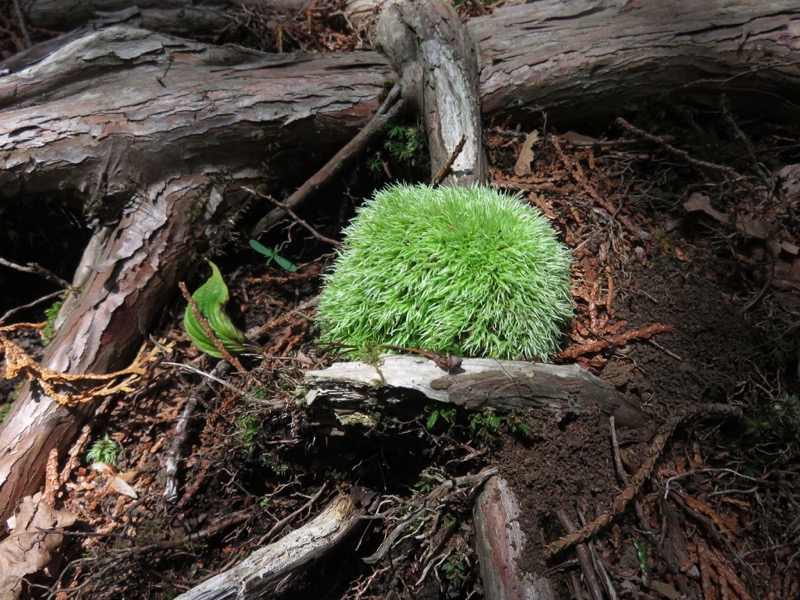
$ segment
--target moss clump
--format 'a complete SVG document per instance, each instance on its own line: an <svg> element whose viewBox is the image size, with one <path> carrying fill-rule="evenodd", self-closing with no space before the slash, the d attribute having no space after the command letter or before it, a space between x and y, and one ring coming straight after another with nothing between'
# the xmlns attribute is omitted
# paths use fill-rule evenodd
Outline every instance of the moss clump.
<svg viewBox="0 0 800 600"><path fill-rule="evenodd" d="M463 188L396 185L385 189L366 202L345 231L346 239L319 300L318 319L322 328L322 342L357 345L386 344L468 356L550 358L557 352L562 324L572 317L573 307L570 292L570 253L557 239L547 220L537 209L489 188Z"/></svg>

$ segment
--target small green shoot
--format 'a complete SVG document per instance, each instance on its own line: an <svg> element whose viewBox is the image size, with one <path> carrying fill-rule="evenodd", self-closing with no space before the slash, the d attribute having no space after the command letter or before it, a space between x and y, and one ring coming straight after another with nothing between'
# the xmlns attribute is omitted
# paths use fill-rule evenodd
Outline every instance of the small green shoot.
<svg viewBox="0 0 800 600"><path fill-rule="evenodd" d="M457 414L457 410L455 407L449 408L434 408L429 406L425 409L428 414L428 417L426 423L426 428L432 430L438 422L443 421L450 425L455 425Z"/></svg>
<svg viewBox="0 0 800 600"><path fill-rule="evenodd" d="M236 419L235 423L239 430L237 437L238 441L242 444L248 455L252 454L257 448L257 440L260 430L260 426L258 420L252 415L247 416Z"/></svg>
<svg viewBox="0 0 800 600"><path fill-rule="evenodd" d="M423 494L427 494L431 492L437 483L438 482L434 479L423 474L420 479L414 484L414 487Z"/></svg>
<svg viewBox="0 0 800 600"><path fill-rule="evenodd" d="M450 584L455 589L461 589L469 577L468 562L466 556L459 554L451 555L442 567L442 571Z"/></svg>
<svg viewBox="0 0 800 600"><path fill-rule="evenodd" d="M115 467L120 454L122 450L121 444L115 440L111 439L109 435L105 433L105 436L95 441L87 452L86 456L88 463L104 463Z"/></svg>
<svg viewBox="0 0 800 600"><path fill-rule="evenodd" d="M54 335L54 323L63 305L64 301L63 296L44 311L44 315L47 323L42 331L42 340L44 344L48 344Z"/></svg>
<svg viewBox="0 0 800 600"><path fill-rule="evenodd" d="M251 239L249 242L250 247L267 258L267 264L273 261L284 269L290 272L297 272L298 266L278 254L278 248L277 244L272 250L255 240Z"/></svg>
<svg viewBox="0 0 800 600"><path fill-rule="evenodd" d="M197 305L198 311L208 322L210 329L230 354L239 354L245 351L249 346L243 333L237 329L230 319L223 311L223 306L228 300L228 289L217 266L209 260L213 275L199 288L191 295ZM222 358L222 354L205 332L201 324L194 314L191 305L187 305L184 316L184 326L191 339L200 350L213 357Z"/></svg>
<svg viewBox="0 0 800 600"><path fill-rule="evenodd" d="M0 407L0 423L2 423L3 422L10 411L12 406L13 406L13 403L8 403L1 406Z"/></svg>
<svg viewBox="0 0 800 600"><path fill-rule="evenodd" d="M648 549L645 543L633 538L633 545L636 552L640 570L642 575L645 579L649 579L651 573L651 569L648 560Z"/></svg>
<svg viewBox="0 0 800 600"><path fill-rule="evenodd" d="M493 433L500 429L503 420L495 414L492 410L486 410L486 411L472 414L470 418L470 428L475 433L482 431L489 433Z"/></svg>

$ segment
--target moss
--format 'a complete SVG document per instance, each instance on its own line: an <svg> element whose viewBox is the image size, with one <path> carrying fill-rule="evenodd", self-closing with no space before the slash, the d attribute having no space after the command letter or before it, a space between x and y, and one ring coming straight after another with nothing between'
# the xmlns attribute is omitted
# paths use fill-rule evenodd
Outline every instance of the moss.
<svg viewBox="0 0 800 600"><path fill-rule="evenodd" d="M345 243L320 297L318 314L323 342L357 345L386 344L468 356L550 358L558 351L562 324L571 319L573 308L570 292L570 253L559 241L546 219L538 210L514 198L487 188L463 188L396 185L386 188L365 203L345 232Z"/></svg>

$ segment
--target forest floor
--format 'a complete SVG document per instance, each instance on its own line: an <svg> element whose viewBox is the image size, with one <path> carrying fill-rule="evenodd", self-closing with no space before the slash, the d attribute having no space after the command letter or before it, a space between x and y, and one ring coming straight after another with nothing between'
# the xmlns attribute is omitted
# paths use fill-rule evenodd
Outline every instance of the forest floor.
<svg viewBox="0 0 800 600"><path fill-rule="evenodd" d="M653 430L613 432L599 411L553 413L531 409L508 415L444 411L431 405L410 421L376 414L371 424L319 430L296 398L305 373L340 359L315 344L314 301L335 253L296 222L288 221L261 240L300 267L293 273L248 249L246 238L230 244L227 256L215 258L232 293L227 312L263 349L263 355L242 358L245 373L223 368L196 350L181 326L184 302L176 302L153 337L163 352L132 393L105 401L72 450L57 493L57 508L76 514L78 522L61 547L63 563L31 583L31 596L69 598L171 598L311 520L338 494L355 492L376 499L382 510L420 506L439 482L496 466L518 496L527 543L521 567L551 577L563 598L591 598L572 549L547 560L541 548L566 533L559 512L581 525L609 508L642 462L657 429L670 418L702 405L718 403L742 407L744 418L727 418L710 413L681 423L667 441L655 469L629 507L586 544L605 598L789 599L800 596L800 211L800 136L798 130L757 119L739 119L728 110L662 104L579 133L541 125L533 136L513 123L488 123L485 135L493 185L541 208L573 253L576 317L566 332L560 363L579 363L636 401L652 419ZM428 505L379 562L366 564L396 522L375 518L283 591L288 598L482 598L472 525L473 492ZM367 190L417 171L375 147L370 154L380 173L360 165L300 216L323 234L336 238ZM114 467L91 462L86 453L107 435L122 448ZM179 456L176 496L165 496L169 456ZM229 384L226 388L202 374L212 372ZM203 266L191 290L207 275Z"/></svg>

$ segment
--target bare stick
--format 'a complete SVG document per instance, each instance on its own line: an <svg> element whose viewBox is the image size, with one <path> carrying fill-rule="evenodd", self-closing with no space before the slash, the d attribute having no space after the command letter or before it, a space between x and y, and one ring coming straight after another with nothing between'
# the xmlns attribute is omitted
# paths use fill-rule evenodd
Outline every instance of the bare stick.
<svg viewBox="0 0 800 600"><path fill-rule="evenodd" d="M446 163L442 167L432 180L431 185L433 187L439 186L448 173L457 158L461 152L467 140L467 136L463 135L451 154Z"/></svg>
<svg viewBox="0 0 800 600"><path fill-rule="evenodd" d="M615 120L615 124L632 134L636 136L656 144L661 147L667 152L693 166L703 171L717 171L736 179L745 179L744 175L727 166L696 159L692 157L686 152L675 147L660 138L635 127L624 119L620 117Z"/></svg>
<svg viewBox="0 0 800 600"><path fill-rule="evenodd" d="M54 273L43 267L35 263L29 263L25 266L19 265L10 261L0 258L0 265L8 267L22 272L40 275L42 277L64 289L69 289L71 284Z"/></svg>
<svg viewBox="0 0 800 600"><path fill-rule="evenodd" d="M399 85L395 85L388 94L383 103L368 124L347 144L316 173L310 178L284 202L284 208L280 208L271 212L261 219L252 230L251 235L256 237L276 224L286 216L286 206L293 209L298 207L327 182L336 175L369 145L375 137L383 133L406 106L406 101L402 98Z"/></svg>
<svg viewBox="0 0 800 600"><path fill-rule="evenodd" d="M232 356L213 332L207 320L200 312L196 302L189 292L184 282L179 282L179 287L182 294L189 304L195 317L198 321L207 337L211 340L215 347L219 350L223 357L241 373L247 373L247 371L242 365L237 358Z"/></svg>
<svg viewBox="0 0 800 600"><path fill-rule="evenodd" d="M4 322L12 316L17 313L27 309L32 308L40 304L59 297L65 292L62 291L56 291L24 305L13 308L8 311L0 317L0 323Z"/></svg>
<svg viewBox="0 0 800 600"><path fill-rule="evenodd" d="M585 543L577 543L576 550L579 564L585 580L586 585L590 593L593 600L603 600L604 596L592 564L592 559ZM557 517L566 530L571 533L578 529L564 508L557 510Z"/></svg>
<svg viewBox="0 0 800 600"><path fill-rule="evenodd" d="M32 42L26 26L25 19L22 11L20 5L19 0L13 0L13 6L16 18L17 18L19 28L25 44L25 49L32 47Z"/></svg>
<svg viewBox="0 0 800 600"><path fill-rule="evenodd" d="M649 478L669 439L679 425L689 419L707 414L718 414L726 416L742 416L741 408L729 405L719 404L707 404L689 408L671 417L666 421L646 452L647 457L640 467L630 480L629 484L617 497L609 508L597 518L575 532L568 534L545 546L545 556L549 558L576 544L586 541L595 535L612 521L614 517L624 512L629 502L637 495L645 481Z"/></svg>
<svg viewBox="0 0 800 600"><path fill-rule="evenodd" d="M248 187L244 186L241 188L259 198L267 200L276 206L284 210L299 224L305 228L316 238L335 247L340 247L341 243L336 240L327 237L319 233L306 222L299 217L288 205L277 200L266 194L261 193Z"/></svg>

